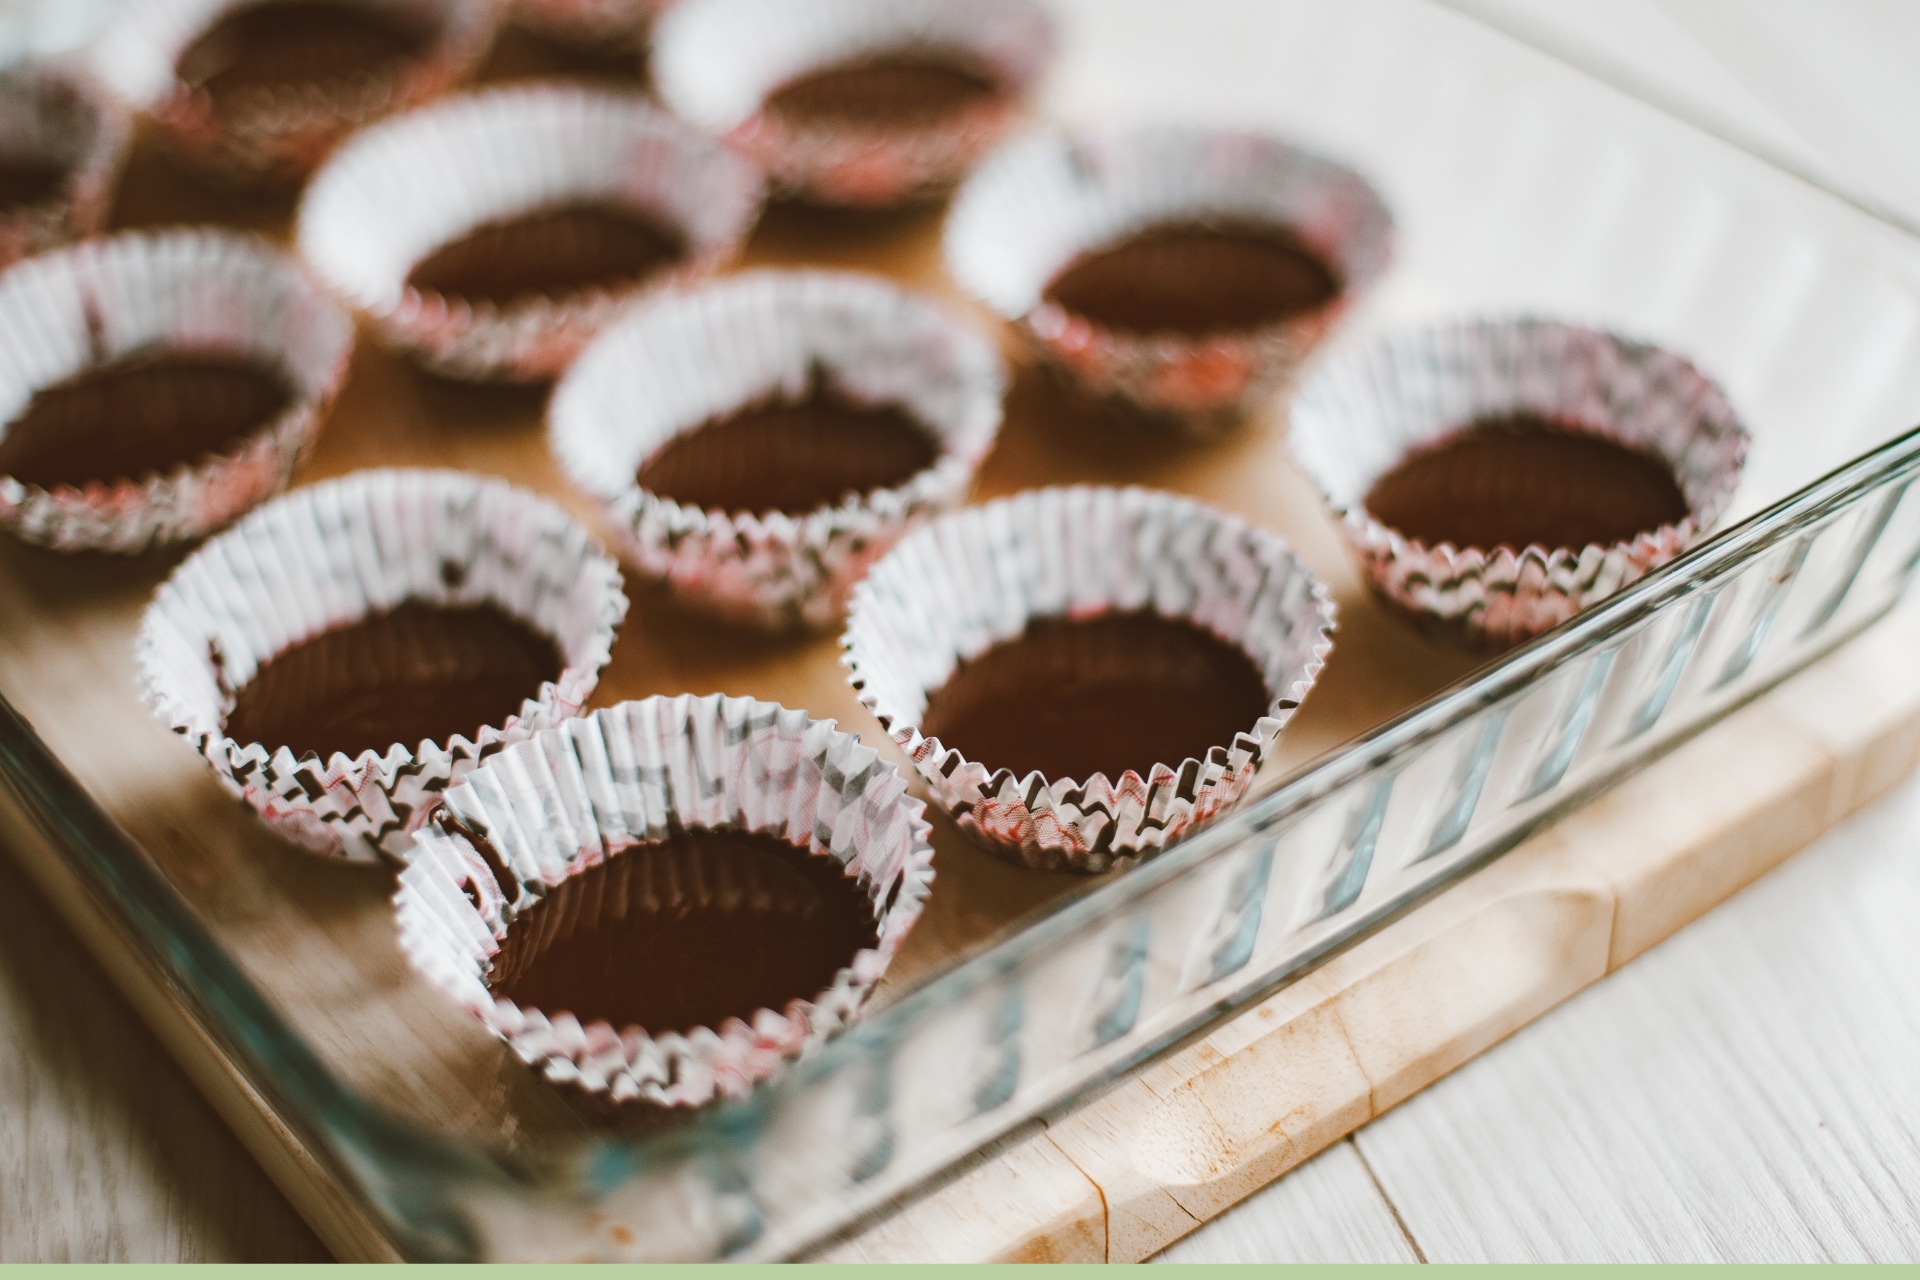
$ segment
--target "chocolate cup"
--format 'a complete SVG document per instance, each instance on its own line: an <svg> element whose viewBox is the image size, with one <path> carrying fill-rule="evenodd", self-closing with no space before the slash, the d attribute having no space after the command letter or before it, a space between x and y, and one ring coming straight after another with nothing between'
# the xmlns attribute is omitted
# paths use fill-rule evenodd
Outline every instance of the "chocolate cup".
<svg viewBox="0 0 1920 1280"><path fill-rule="evenodd" d="M486 55L505 10L505 0L353 0L354 4L387 17L397 36L418 31L413 49L368 66L363 62L349 70L315 64L319 79L271 78L220 92L183 77L182 59L207 33L234 15L274 5L277 0L128 0L94 51L94 64L119 97L150 114L172 151L212 175L245 185L295 186L311 174L344 136L385 116L429 101L471 76ZM300 41L296 38L282 60L297 61Z"/></svg>
<svg viewBox="0 0 1920 1280"><path fill-rule="evenodd" d="M757 271L645 302L598 340L560 381L549 404L549 442L571 480L606 504L633 563L695 607L741 623L771 629L830 627L843 617L849 592L871 563L910 529L961 501L1000 424L1005 374L993 345L925 299L871 277L815 271ZM821 393L874 409L896 409L926 431L934 459L897 483L866 489L804 512L707 508L643 488L639 478L668 451L714 423L756 406L803 403ZM787 445L790 465L866 483L885 472L870 449L841 462L823 450L802 451L797 435ZM683 491L706 496L704 486Z"/></svg>
<svg viewBox="0 0 1920 1280"><path fill-rule="evenodd" d="M468 95L387 121L352 138L315 177L301 201L296 235L300 253L332 288L365 316L381 341L435 371L456 378L528 381L554 377L616 315L643 294L709 277L736 254L759 214L763 181L752 165L675 119L630 95L556 83L518 86ZM439 291L412 277L425 259L482 229L584 208L616 211L659 230L662 242L680 251L658 269L579 288L525 292L504 301ZM503 241L481 252L512 253Z"/></svg>
<svg viewBox="0 0 1920 1280"><path fill-rule="evenodd" d="M1333 643L1334 609L1329 593L1278 538L1190 500L1151 490L1074 487L1036 490L947 516L902 541L855 590L843 644L851 683L891 737L906 750L936 800L966 833L995 855L1032 868L1090 873L1124 869L1197 829L1239 801L1290 716L1311 688ZM995 760L974 761L926 731L929 701L962 663L1024 633L1032 620L1146 612L1190 624L1245 652L1266 685L1266 712L1199 756L1083 778L1053 777L1036 770L1021 778ZM1110 651L1100 661L1117 662L1126 655Z"/></svg>
<svg viewBox="0 0 1920 1280"><path fill-rule="evenodd" d="M256 238L211 230L121 234L26 260L0 276L0 324L11 336L0 355L0 417L14 423L42 393L102 367L168 359L257 365L283 383L289 402L257 428L211 446L183 449L177 461L155 469L151 450L137 474L42 485L0 475L0 525L21 539L62 550L91 549L133 553L151 545L205 536L284 487L312 443L345 376L354 336L351 319L309 279L296 260Z"/></svg>
<svg viewBox="0 0 1920 1280"><path fill-rule="evenodd" d="M74 71L22 66L0 73L0 167L19 167L0 212L0 269L22 259L95 234L103 227L132 134L128 113L91 80Z"/></svg>
<svg viewBox="0 0 1920 1280"><path fill-rule="evenodd" d="M1390 261L1393 232L1390 213L1363 177L1344 166L1266 134L1159 124L1071 133L1042 133L1010 143L988 158L958 191L942 237L948 272L962 287L1017 326L1041 359L1096 398L1112 399L1170 430L1202 436L1227 428L1272 402L1333 327L1377 282ZM1125 328L1074 312L1048 292L1065 271L1142 235L1184 228L1250 234L1288 244L1322 267L1337 286L1330 297L1251 327L1193 328L1185 316L1169 313L1161 326L1131 315Z"/></svg>
<svg viewBox="0 0 1920 1280"><path fill-rule="evenodd" d="M193 742L228 790L243 799L284 836L313 853L361 861L401 858L440 795L486 755L578 713L595 685L627 605L617 566L557 505L503 482L452 471L372 470L296 491L268 505L188 557L161 586L142 621L135 656L144 698L159 719ZM283 743L238 741L226 732L238 692L288 649L349 624L414 603L447 608L492 605L553 642L564 664L557 679L534 689L505 720L439 739L391 743L349 754L296 753ZM343 689L353 682L337 671L328 680Z"/></svg>
<svg viewBox="0 0 1920 1280"><path fill-rule="evenodd" d="M1056 38L1047 12L1030 0L979 0L957 5L938 0L843 0L836 4L798 5L768 0L678 0L656 23L651 66L663 100L677 113L756 159L781 193L830 206L889 207L926 199L945 191L1021 119L1039 78L1055 56ZM979 82L974 92L929 95L927 83L915 86L910 62ZM825 72L861 81L829 87L813 81ZM892 109L874 110L876 98L892 101Z"/></svg>
<svg viewBox="0 0 1920 1280"><path fill-rule="evenodd" d="M1574 324L1529 318L1461 320L1395 334L1330 359L1303 386L1291 404L1288 449L1336 514L1374 592L1424 629L1451 642L1496 653L1533 638L1682 553L1710 530L1729 505L1744 465L1750 437L1721 389L1688 361L1653 344ZM1685 515L1622 539L1576 546L1427 544L1381 521L1365 506L1369 490L1402 461L1447 441L1476 423L1517 416L1545 419L1620 444L1669 468L1685 501Z"/></svg>
<svg viewBox="0 0 1920 1280"><path fill-rule="evenodd" d="M924 804L908 795L906 781L856 737L797 711L745 698L681 696L624 703L551 729L498 754L450 791L436 820L420 830L394 902L401 948L420 973L466 1007L548 1080L623 1101L687 1107L746 1094L854 1020L924 906L933 876ZM738 909L751 901L770 911L797 903L790 872L671 849L676 832L757 832L827 864L859 886L872 913L873 944L850 955L824 988L788 1002L692 1029L649 1028L516 1004L489 985L496 978L511 980L500 949L519 930L541 930L531 949L614 912L669 899L691 906ZM551 912L561 887L591 872L596 884ZM662 845L670 849L671 869L651 865Z"/></svg>

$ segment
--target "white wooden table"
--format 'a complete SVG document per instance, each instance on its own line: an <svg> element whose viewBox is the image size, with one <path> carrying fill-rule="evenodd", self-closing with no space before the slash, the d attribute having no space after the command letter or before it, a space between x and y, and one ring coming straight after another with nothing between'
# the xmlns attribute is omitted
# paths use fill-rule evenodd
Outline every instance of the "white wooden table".
<svg viewBox="0 0 1920 1280"><path fill-rule="evenodd" d="M1695 924L1169 1249L1166 1260L1920 1260L1920 777L1906 783ZM38 895L0 854L0 1261L315 1260L326 1253ZM1757 7L1724 0L1625 0L1587 7L1561 0L1456 0L1779 160L1910 226L1920 226L1920 166L1910 158L1920 99L1910 75L1920 20L1899 5L1781 0Z"/></svg>

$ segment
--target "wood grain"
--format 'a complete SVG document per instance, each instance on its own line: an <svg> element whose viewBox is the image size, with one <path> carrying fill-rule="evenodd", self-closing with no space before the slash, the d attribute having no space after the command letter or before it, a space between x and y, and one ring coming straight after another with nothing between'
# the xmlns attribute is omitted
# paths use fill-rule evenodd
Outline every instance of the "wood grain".
<svg viewBox="0 0 1920 1280"><path fill-rule="evenodd" d="M46 899L5 853L0 856L7 891L0 894L0 1262L153 1262L326 1261L326 1250L68 929Z"/></svg>
<svg viewBox="0 0 1920 1280"><path fill-rule="evenodd" d="M1181 1263L1407 1263L1425 1260L1386 1199L1351 1138L1337 1143L1253 1195L1237 1207L1156 1255L1151 1261Z"/></svg>

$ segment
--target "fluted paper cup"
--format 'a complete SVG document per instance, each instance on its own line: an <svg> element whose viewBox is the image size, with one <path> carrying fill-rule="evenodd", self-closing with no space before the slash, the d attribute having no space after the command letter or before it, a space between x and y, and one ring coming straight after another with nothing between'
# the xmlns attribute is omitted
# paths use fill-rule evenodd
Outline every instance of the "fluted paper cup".
<svg viewBox="0 0 1920 1280"><path fill-rule="evenodd" d="M1353 170L1272 136L1245 131L1173 125L1133 125L1068 134L1041 132L1009 143L984 162L957 194L943 234L946 266L956 282L1019 328L1048 362L1097 397L1109 397L1197 433L1213 431L1270 402L1342 315L1375 284L1390 261L1391 215L1373 189ZM1250 227L1290 232L1335 275L1336 293L1324 305L1257 328L1202 333L1123 331L1069 312L1045 295L1050 284L1080 257L1154 228L1178 225Z"/></svg>
<svg viewBox="0 0 1920 1280"><path fill-rule="evenodd" d="M1677 556L1709 531L1732 500L1750 440L1722 389L1685 359L1652 344L1573 324L1540 318L1460 320L1396 334L1330 359L1303 386L1291 405L1288 447L1298 465L1319 487L1355 549L1373 588L1388 601L1446 636L1494 651L1536 636ZM1408 456L1455 436L1474 422L1527 412L1625 445L1668 466L1686 503L1686 517L1610 545L1497 547L1428 546L1373 517L1365 503L1374 482Z"/></svg>
<svg viewBox="0 0 1920 1280"><path fill-rule="evenodd" d="M734 255L758 218L763 181L752 165L634 96L560 84L536 84L467 95L388 121L351 139L315 177L300 205L297 238L300 251L322 278L364 315L384 343L411 354L432 370L458 377L533 380L556 375L609 320L643 292L706 277ZM681 235L686 252L676 264L626 285L527 297L507 303L459 298L408 284L409 272L430 252L488 223L581 203L602 203L634 211Z"/></svg>
<svg viewBox="0 0 1920 1280"><path fill-rule="evenodd" d="M501 481L455 471L371 470L295 491L258 511L187 558L162 585L144 616L135 655L145 701L161 720L194 743L229 791L242 798L282 835L313 853L361 861L402 857L436 799L486 755L578 713L596 683L627 605L617 565L555 504ZM305 640L411 601L450 607L492 604L555 641L564 669L500 725L474 725L473 733L346 754L296 756L284 744L235 741L225 731L238 694L266 662Z"/></svg>
<svg viewBox="0 0 1920 1280"><path fill-rule="evenodd" d="M753 699L684 695L624 703L566 723L500 753L449 792L441 815L421 831L395 900L401 947L417 969L471 1011L548 1079L621 1100L685 1106L744 1094L852 1021L922 910L933 876L924 808L894 769L834 723ZM673 867L656 867L634 851L690 830L762 833L834 864L870 901L878 944L849 956L826 990L708 1028L650 1028L581 1020L569 1010L522 1008L489 987L501 945L515 932L535 931L535 944L611 913L702 907L710 910L781 892L738 867L704 866L683 853ZM543 904L556 887L604 863L597 893L558 919Z"/></svg>
<svg viewBox="0 0 1920 1280"><path fill-rule="evenodd" d="M78 70L23 64L0 73L0 153L8 163L44 165L59 174L52 189L0 211L0 267L98 232L106 218L132 133L126 110Z"/></svg>
<svg viewBox="0 0 1920 1280"><path fill-rule="evenodd" d="M345 135L386 115L428 101L471 76L486 55L505 10L505 0L355 0L367 9L390 14L425 33L421 50L398 65L342 79L244 87L218 105L205 87L181 79L180 61L199 39L230 14L275 0L124 0L120 13L95 46L92 62L103 80L124 100L149 114L173 148L190 161L228 179L245 183L296 184L306 178Z"/></svg>
<svg viewBox="0 0 1920 1280"><path fill-rule="evenodd" d="M550 442L570 478L605 503L636 564L690 602L726 617L771 628L830 626L843 616L849 591L871 563L911 528L962 500L1000 425L1005 374L993 344L927 300L873 277L814 271L749 272L694 290L670 293L642 305L599 339L562 378L549 405ZM855 403L898 406L928 431L937 451L933 463L897 486L870 490L804 514L699 509L640 487L639 468L669 441L751 405L802 397L822 378Z"/></svg>
<svg viewBox="0 0 1920 1280"><path fill-rule="evenodd" d="M832 205L891 206L936 194L952 184L1014 125L1056 50L1053 26L1044 9L1030 0L974 0L958 5L943 0L680 0L657 21L651 63L661 97L675 112L754 157L784 192ZM767 106L770 95L808 73L900 55L953 59L992 82L997 90L951 112L920 118L891 117L870 122L801 119Z"/></svg>
<svg viewBox="0 0 1920 1280"><path fill-rule="evenodd" d="M317 287L291 256L254 237L210 230L123 234L22 261L0 277L0 422L16 422L38 392L124 359L167 353L240 357L274 370L287 381L292 402L272 420L222 452L180 462L163 472L47 486L0 474L0 525L25 541L57 548L137 552L149 545L204 536L283 488L314 439L345 376L355 334L350 317Z"/></svg>
<svg viewBox="0 0 1920 1280"><path fill-rule="evenodd" d="M1036 868L1094 873L1126 867L1183 837L1230 807L1244 794L1282 729L1313 685L1333 644L1334 608L1330 595L1279 538L1191 500L1152 490L1075 487L1036 490L946 516L901 542L855 590L843 644L852 685L889 734L907 751L935 798L970 836L1005 859ZM1144 775L1131 769L1118 778L1017 777L993 761L973 761L921 730L929 700L961 663L1022 634L1032 620L1139 611L1188 622L1241 649L1259 670L1270 701L1266 713L1201 758L1154 763Z"/></svg>

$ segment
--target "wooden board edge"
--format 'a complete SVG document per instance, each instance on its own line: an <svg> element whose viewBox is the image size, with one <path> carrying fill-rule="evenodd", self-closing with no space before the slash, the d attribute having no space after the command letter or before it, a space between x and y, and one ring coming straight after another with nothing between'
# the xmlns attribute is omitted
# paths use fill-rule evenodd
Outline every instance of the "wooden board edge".
<svg viewBox="0 0 1920 1280"><path fill-rule="evenodd" d="M1144 1259L1518 1029L1723 901L1905 777L1920 759L1920 622L1901 612L1728 718L1404 919L1131 1081L822 1256L829 1261L1025 1260L1134 1261ZM1025 1150L1045 1143L1065 1162ZM1016 1152L1024 1177L1011 1176Z"/></svg>

